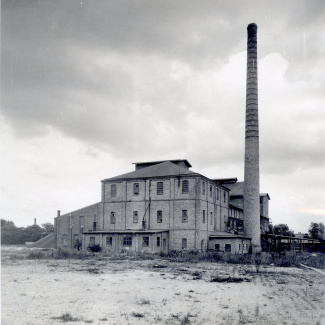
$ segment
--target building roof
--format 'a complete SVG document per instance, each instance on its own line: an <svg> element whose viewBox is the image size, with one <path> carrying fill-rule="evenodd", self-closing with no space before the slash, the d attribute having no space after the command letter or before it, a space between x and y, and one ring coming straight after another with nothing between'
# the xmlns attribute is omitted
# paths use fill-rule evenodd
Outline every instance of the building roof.
<svg viewBox="0 0 325 325"><path fill-rule="evenodd" d="M132 164L139 165L152 165L159 164L164 162L169 161L173 163L184 162L184 164L189 168L193 166L185 159L177 159L175 160L165 160L159 161L143 162L136 162Z"/></svg>
<svg viewBox="0 0 325 325"><path fill-rule="evenodd" d="M170 161L166 161L161 163L150 166L146 168L141 169L131 172L117 176L103 180L104 181L112 180L127 179L134 179L154 177L172 176L185 175L199 175L196 173L191 171L186 168L176 165Z"/></svg>
<svg viewBox="0 0 325 325"><path fill-rule="evenodd" d="M244 182L238 182L234 183L224 184L230 191L230 197L235 197L237 196L242 197L244 192ZM269 201L270 199L270 197L268 193L260 193L260 196L267 196L268 198Z"/></svg>
<svg viewBox="0 0 325 325"><path fill-rule="evenodd" d="M233 234L232 233L216 231L217 232L214 232L210 233L209 238L216 238L220 239L227 238L235 238L246 239L250 239L252 238L243 235Z"/></svg>
<svg viewBox="0 0 325 325"><path fill-rule="evenodd" d="M235 177L231 177L233 178L223 178L213 179L213 180L222 184L228 184L226 185L235 183L239 180Z"/></svg>

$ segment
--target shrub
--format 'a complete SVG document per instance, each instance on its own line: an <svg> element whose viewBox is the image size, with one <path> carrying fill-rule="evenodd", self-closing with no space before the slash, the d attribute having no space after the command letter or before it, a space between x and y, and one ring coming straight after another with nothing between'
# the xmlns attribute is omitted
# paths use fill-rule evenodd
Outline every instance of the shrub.
<svg viewBox="0 0 325 325"><path fill-rule="evenodd" d="M102 249L100 245L98 244L89 244L87 249L92 252L94 253L95 252L101 252Z"/></svg>

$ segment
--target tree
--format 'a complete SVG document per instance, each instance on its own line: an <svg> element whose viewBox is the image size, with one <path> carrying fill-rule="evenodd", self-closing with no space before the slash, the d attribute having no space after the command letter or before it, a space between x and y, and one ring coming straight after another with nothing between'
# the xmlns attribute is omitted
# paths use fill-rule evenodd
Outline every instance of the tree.
<svg viewBox="0 0 325 325"><path fill-rule="evenodd" d="M278 225L273 226L274 234L284 236L289 236L294 237L294 232L293 230L289 230L289 228L287 224L278 224Z"/></svg>
<svg viewBox="0 0 325 325"><path fill-rule="evenodd" d="M324 224L322 223L316 223L312 222L309 228L308 232L310 237L314 239L322 239L324 234Z"/></svg>
<svg viewBox="0 0 325 325"><path fill-rule="evenodd" d="M54 232L54 225L52 223L48 222L43 224L42 223L42 227L46 233L49 233L47 234Z"/></svg>

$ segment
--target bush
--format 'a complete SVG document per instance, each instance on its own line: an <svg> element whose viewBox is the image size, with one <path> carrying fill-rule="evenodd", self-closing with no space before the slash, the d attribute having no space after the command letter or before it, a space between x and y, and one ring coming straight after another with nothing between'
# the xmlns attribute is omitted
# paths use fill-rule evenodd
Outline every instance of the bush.
<svg viewBox="0 0 325 325"><path fill-rule="evenodd" d="M89 244L87 249L92 252L94 253L95 252L101 252L102 249L100 245L98 244Z"/></svg>

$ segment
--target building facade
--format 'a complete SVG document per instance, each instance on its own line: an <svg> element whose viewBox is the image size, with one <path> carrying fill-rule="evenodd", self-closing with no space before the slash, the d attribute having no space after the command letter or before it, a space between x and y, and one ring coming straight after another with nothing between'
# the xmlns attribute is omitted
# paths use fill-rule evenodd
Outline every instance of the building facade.
<svg viewBox="0 0 325 325"><path fill-rule="evenodd" d="M213 180L188 169L192 166L186 160L173 160L167 161L135 163L135 171L107 179L102 181L101 201L90 206L62 215L58 215L55 219L55 235L57 247L77 247L81 242L83 250L92 244L99 244L104 251L168 252L172 250L209 250L228 251L234 253L244 253L249 251L250 238L246 237L243 221L243 211L241 207L231 202L231 190L229 185L220 180Z"/></svg>

